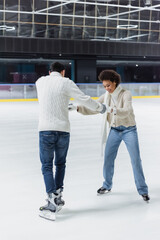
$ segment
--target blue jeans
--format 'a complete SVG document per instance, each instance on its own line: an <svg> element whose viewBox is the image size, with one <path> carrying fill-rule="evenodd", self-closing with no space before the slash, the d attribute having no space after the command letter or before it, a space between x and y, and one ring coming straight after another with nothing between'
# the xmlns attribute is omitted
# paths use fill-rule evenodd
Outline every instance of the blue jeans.
<svg viewBox="0 0 160 240"><path fill-rule="evenodd" d="M137 190L140 195L144 194L148 194L148 188L145 182L140 155L138 139L136 126L127 127L121 126L113 128L112 126L106 143L104 160L103 175L105 180L103 183L103 187L107 189L111 189L112 187L112 180L114 172L114 162L117 155L118 149L122 139L125 143L131 159L131 162L133 170L135 182L137 189Z"/></svg>
<svg viewBox="0 0 160 240"><path fill-rule="evenodd" d="M47 194L48 193L55 193L57 189L61 188L62 190L63 188L63 183L65 174L66 160L69 144L70 134L66 132L54 131L42 131L40 132L39 133L39 142L40 154L40 158L42 165L42 173L44 177L44 180ZM54 156L55 154L55 158L54 163L56 168L55 169L55 175L54 177L53 168L53 162Z"/></svg>

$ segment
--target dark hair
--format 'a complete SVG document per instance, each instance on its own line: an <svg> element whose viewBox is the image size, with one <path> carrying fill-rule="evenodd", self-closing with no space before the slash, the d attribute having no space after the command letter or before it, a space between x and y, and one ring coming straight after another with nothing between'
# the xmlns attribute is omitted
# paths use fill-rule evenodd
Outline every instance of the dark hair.
<svg viewBox="0 0 160 240"><path fill-rule="evenodd" d="M120 84L121 80L121 78L119 74L113 70L104 70L99 74L98 79L102 82L106 80L110 80L112 82L116 82L116 86L118 86Z"/></svg>
<svg viewBox="0 0 160 240"><path fill-rule="evenodd" d="M56 63L52 63L50 67L50 71L53 72L53 71L60 72L64 70L65 70L65 69L64 65L58 62L54 62Z"/></svg>

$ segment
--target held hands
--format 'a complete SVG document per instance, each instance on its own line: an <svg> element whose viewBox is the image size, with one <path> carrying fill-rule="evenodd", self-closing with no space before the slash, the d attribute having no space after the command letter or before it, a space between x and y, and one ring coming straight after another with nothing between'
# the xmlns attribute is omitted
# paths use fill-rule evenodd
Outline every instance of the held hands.
<svg viewBox="0 0 160 240"><path fill-rule="evenodd" d="M112 113L113 112L113 108L108 106L105 107L107 107L107 111L108 113Z"/></svg>
<svg viewBox="0 0 160 240"><path fill-rule="evenodd" d="M113 108L112 108L107 105L103 104L101 104L102 110L99 112L102 114L106 112L108 113L112 113L113 112Z"/></svg>
<svg viewBox="0 0 160 240"><path fill-rule="evenodd" d="M112 114L116 115L116 107L112 107L106 106L108 114L109 113L114 113Z"/></svg>
<svg viewBox="0 0 160 240"><path fill-rule="evenodd" d="M107 105L101 104L102 110L99 112L102 114L106 112L107 109L106 106Z"/></svg>
<svg viewBox="0 0 160 240"><path fill-rule="evenodd" d="M69 111L77 110L77 106L72 103L69 103L68 108Z"/></svg>
<svg viewBox="0 0 160 240"><path fill-rule="evenodd" d="M111 107L107 105L103 104L102 105L102 109L100 113L102 114L106 112L109 113L114 113L112 114L116 115L116 107Z"/></svg>
<svg viewBox="0 0 160 240"><path fill-rule="evenodd" d="M106 112L109 113L114 113L112 114L116 115L116 109L114 106L113 108L108 106L109 105L101 104L101 109L100 113L103 114ZM73 104L74 103L69 103L68 108L69 111L78 111L78 106Z"/></svg>

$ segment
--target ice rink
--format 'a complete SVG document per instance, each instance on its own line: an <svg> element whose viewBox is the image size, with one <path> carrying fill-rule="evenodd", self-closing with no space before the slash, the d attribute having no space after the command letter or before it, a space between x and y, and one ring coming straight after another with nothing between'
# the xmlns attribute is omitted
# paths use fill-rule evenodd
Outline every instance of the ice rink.
<svg viewBox="0 0 160 240"><path fill-rule="evenodd" d="M92 240L96 239L121 240L160 240L160 98L145 99L133 99L134 112L135 112L138 131L142 162L146 181L149 187L150 203L144 202L137 192L134 182L129 156L124 143L121 144L116 161L112 192L101 196L97 196L96 191L102 185L103 179L102 174L103 158L101 157L100 144L101 136L100 132L102 115L87 116L83 116L76 112L70 112L71 132L71 139L67 162L64 196L66 204L62 210L57 216L57 220L54 222L43 219L38 216L38 210L45 202L46 197L39 158L37 124L38 126L38 102L0 102L0 190L1 194L0 201L0 240L46 240Z"/></svg>

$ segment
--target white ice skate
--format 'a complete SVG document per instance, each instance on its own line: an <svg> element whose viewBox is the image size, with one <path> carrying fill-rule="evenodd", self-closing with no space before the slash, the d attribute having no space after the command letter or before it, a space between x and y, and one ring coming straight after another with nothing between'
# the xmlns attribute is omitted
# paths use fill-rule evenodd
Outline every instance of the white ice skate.
<svg viewBox="0 0 160 240"><path fill-rule="evenodd" d="M61 208L65 205L65 201L61 198L63 197L62 194L62 190L60 187L57 191L56 189L56 192L58 195L56 202L60 209Z"/></svg>
<svg viewBox="0 0 160 240"><path fill-rule="evenodd" d="M55 212L59 212L62 208L62 204L61 206L59 199L60 199L60 193L54 193L56 194L50 193L52 194L48 194L48 200L52 205L53 203L53 205L55 208Z"/></svg>
<svg viewBox="0 0 160 240"><path fill-rule="evenodd" d="M60 211L61 207L59 206L58 206L57 202L58 194L56 194L50 193L49 195L48 193L47 204L44 206L40 207L39 212L39 216L49 220L55 221L56 217L56 212Z"/></svg>
<svg viewBox="0 0 160 240"><path fill-rule="evenodd" d="M47 205L40 207L39 212L39 216L48 220L55 221L56 219L56 209L54 205L48 201Z"/></svg>

